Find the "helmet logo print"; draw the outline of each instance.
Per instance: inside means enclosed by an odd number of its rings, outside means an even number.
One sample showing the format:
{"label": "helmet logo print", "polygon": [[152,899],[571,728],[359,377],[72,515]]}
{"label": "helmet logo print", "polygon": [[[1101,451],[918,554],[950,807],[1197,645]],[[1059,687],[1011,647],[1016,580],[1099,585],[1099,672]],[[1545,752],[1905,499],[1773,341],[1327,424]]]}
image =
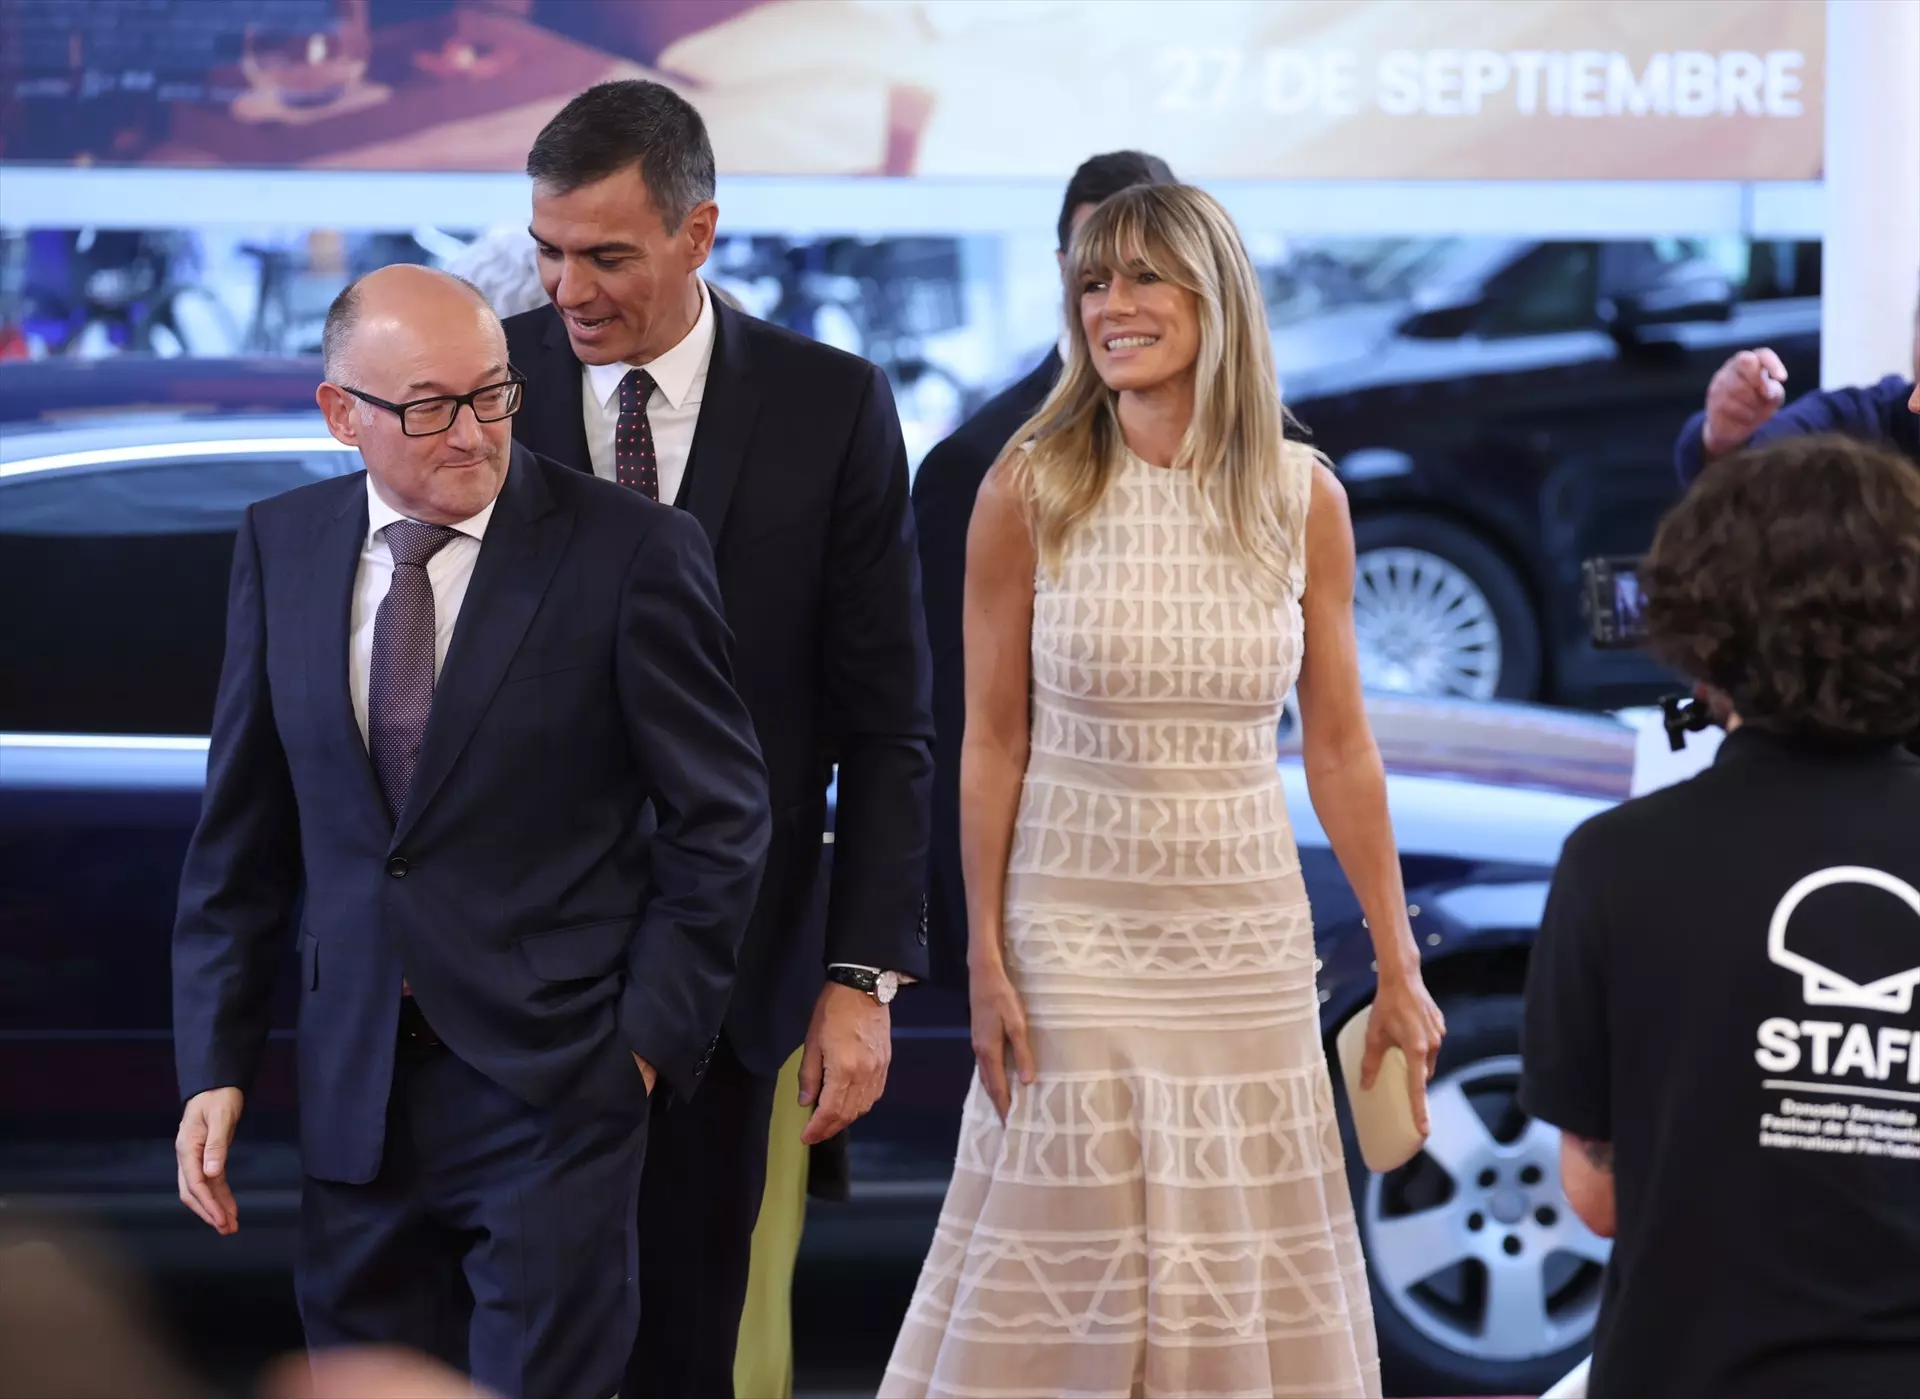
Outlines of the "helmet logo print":
{"label": "helmet logo print", "polygon": [[1839,1006],[1904,1015],[1912,1010],[1916,985],[1920,985],[1920,965],[1863,985],[1788,948],[1786,938],[1790,919],[1802,901],[1820,889],[1843,884],[1863,884],[1898,896],[1920,919],[1920,890],[1893,875],[1864,866],[1838,866],[1815,872],[1793,884],[1776,908],[1769,927],[1768,952],[1772,962],[1803,977],[1802,996],[1808,1005]]}

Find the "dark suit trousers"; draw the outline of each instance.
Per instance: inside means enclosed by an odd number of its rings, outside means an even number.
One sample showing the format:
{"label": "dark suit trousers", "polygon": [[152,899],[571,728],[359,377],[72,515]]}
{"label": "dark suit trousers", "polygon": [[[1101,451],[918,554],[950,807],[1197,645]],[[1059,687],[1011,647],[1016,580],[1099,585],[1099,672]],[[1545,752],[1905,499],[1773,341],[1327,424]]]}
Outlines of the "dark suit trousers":
{"label": "dark suit trousers", "polygon": [[733,1394],[733,1363],[748,1281],[752,1235],[763,1192],[775,1078],[755,1075],[741,1064],[724,1034],[697,1092],[686,1102],[656,1101],[639,1204],[640,1255],[651,1262],[641,1273],[642,1308],[621,1399],[726,1399]]}
{"label": "dark suit trousers", "polygon": [[446,1050],[403,1040],[388,1108],[384,1155],[377,1178],[365,1185],[305,1181],[297,1278],[300,1309],[309,1348],[376,1343],[407,1345],[450,1363],[509,1399],[609,1399],[618,1388],[639,1306],[635,1201],[646,1146],[648,1117],[643,1080],[635,1069],[630,1101],[534,1109]]}

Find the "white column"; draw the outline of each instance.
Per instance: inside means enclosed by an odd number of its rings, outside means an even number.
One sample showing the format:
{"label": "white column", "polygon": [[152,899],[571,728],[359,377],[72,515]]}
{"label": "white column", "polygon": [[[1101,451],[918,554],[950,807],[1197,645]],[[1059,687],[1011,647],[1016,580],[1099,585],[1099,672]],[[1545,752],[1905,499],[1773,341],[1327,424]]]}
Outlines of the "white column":
{"label": "white column", "polygon": [[1916,295],[1920,293],[1920,0],[1828,0],[1826,26],[1822,387],[1871,383],[1890,372],[1911,372]]}

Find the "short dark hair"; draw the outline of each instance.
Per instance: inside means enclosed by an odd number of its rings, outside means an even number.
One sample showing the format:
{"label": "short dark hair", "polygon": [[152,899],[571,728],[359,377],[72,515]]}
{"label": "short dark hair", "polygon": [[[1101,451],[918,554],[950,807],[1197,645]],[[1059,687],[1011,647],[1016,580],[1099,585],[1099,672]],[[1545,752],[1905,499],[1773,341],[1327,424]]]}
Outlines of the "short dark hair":
{"label": "short dark hair", "polygon": [[1078,167],[1067,185],[1057,224],[1058,248],[1064,253],[1071,240],[1073,213],[1084,204],[1097,205],[1113,195],[1134,186],[1178,183],[1166,161],[1152,155],[1130,149],[1094,155]]}
{"label": "short dark hair", "polygon": [[344,286],[329,305],[322,330],[322,371],[325,379],[338,383],[345,372],[345,362],[352,335],[360,315],[360,277]]}
{"label": "short dark hair", "polygon": [[[344,369],[347,352],[361,313],[361,285],[368,273],[347,284],[331,302],[323,324],[322,337],[322,374],[328,381],[339,382]],[[464,287],[484,306],[493,311],[492,303],[475,283],[465,277],[441,269],[442,274]]]}
{"label": "short dark hair", "polygon": [[1817,739],[1886,740],[1920,735],[1920,472],[1902,456],[1855,439],[1825,435],[1792,438],[1715,462],[1663,521],[1641,570],[1649,649],[1661,659],[1729,696],[1743,723]]}
{"label": "short dark hair", "polygon": [[693,208],[715,195],[715,161],[707,130],[696,108],[671,89],[656,82],[633,79],[600,83],[575,97],[539,132],[528,154],[525,172],[538,184],[563,195],[637,164],[650,197],[670,232],[677,231]]}

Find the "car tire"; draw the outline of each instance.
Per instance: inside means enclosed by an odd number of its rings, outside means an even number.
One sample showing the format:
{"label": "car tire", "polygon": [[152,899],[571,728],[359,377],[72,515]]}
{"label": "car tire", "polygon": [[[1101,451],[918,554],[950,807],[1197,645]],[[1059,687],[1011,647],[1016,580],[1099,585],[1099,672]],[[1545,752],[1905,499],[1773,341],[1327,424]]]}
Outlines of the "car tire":
{"label": "car tire", "polygon": [[[1357,519],[1354,529],[1357,558],[1356,617],[1366,671],[1368,647],[1385,648],[1395,661],[1383,679],[1377,662],[1371,680],[1377,688],[1440,696],[1529,700],[1538,697],[1542,676],[1539,620],[1528,590],[1513,566],[1494,548],[1467,529],[1443,518],[1408,512],[1392,512]],[[1393,648],[1415,647],[1415,660],[1433,661],[1418,636],[1392,635],[1392,619],[1384,621],[1389,634],[1376,640],[1368,636],[1369,579],[1393,579],[1410,570],[1417,575],[1424,569],[1444,582],[1457,597],[1449,615],[1460,619],[1459,646],[1482,662],[1466,683],[1448,683],[1422,665],[1403,666]],[[1489,615],[1497,632],[1498,664],[1485,664],[1484,647],[1474,643],[1478,628]]]}
{"label": "car tire", "polygon": [[[1435,1298],[1439,1310],[1428,1312],[1421,1301],[1404,1297],[1384,1268],[1376,1222],[1386,1213],[1380,1202],[1397,1191],[1431,1190],[1434,1173],[1446,1174],[1425,1155],[1382,1178],[1377,1196],[1374,1178],[1362,1162],[1335,1056],[1329,1053],[1341,1132],[1371,1290],[1374,1318],[1387,1392],[1444,1395],[1539,1394],[1573,1369],[1590,1350],[1592,1321],[1597,1312],[1601,1273],[1598,1263],[1571,1263],[1566,1255],[1551,1252],[1540,1258],[1543,1280],[1564,1270],[1562,1332],[1555,1336],[1543,1331],[1541,1353],[1511,1359],[1475,1352],[1470,1308],[1451,1314],[1444,1298]],[[1494,995],[1445,1002],[1447,1032],[1433,1083],[1488,1082],[1487,1074],[1517,1078],[1522,1000],[1518,995]],[[1522,1208],[1531,1221],[1541,1209],[1564,1213],[1554,1221],[1592,1240],[1568,1209],[1559,1185],[1556,1134],[1550,1160],[1545,1142],[1552,1129],[1519,1117],[1513,1125],[1517,1134],[1535,1133],[1543,1175]],[[1435,1318],[1444,1315],[1460,1326],[1462,1339],[1453,1344],[1435,1335]],[[1487,1218],[1489,1241],[1509,1227]],[[1474,1189],[1477,1181],[1456,1184],[1458,1196]],[[1420,1307],[1425,1327],[1410,1314]]]}

